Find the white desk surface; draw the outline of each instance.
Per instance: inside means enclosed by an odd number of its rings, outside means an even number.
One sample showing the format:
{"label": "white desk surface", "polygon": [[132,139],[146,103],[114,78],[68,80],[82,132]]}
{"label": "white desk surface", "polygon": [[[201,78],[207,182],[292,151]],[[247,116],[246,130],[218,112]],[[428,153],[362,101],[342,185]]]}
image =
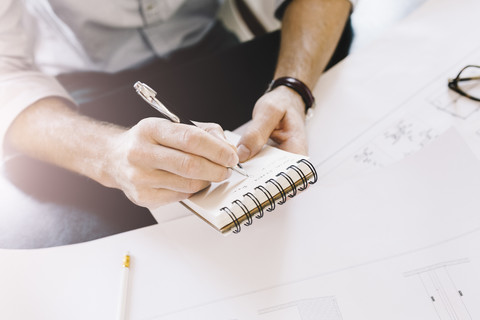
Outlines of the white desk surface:
{"label": "white desk surface", "polygon": [[[447,90],[446,81],[464,65],[480,61],[480,43],[471,40],[479,28],[478,14],[480,5],[476,0],[431,0],[395,28],[356,52],[324,76],[315,91],[318,103],[315,117],[309,122],[311,155],[323,179],[318,185],[288,202],[277,212],[259,221],[236,237],[222,237],[196,217],[192,216],[82,244],[39,250],[0,250],[0,309],[7,318],[65,319],[86,318],[113,318],[119,298],[121,260],[125,250],[132,252],[131,288],[128,298],[128,313],[131,319],[314,319],[321,316],[325,319],[450,319],[452,312],[464,319],[480,318],[479,288],[480,199],[476,194],[479,189],[480,171],[478,164],[480,129],[479,106],[457,97]],[[166,209],[173,212],[179,208],[174,205]]]}

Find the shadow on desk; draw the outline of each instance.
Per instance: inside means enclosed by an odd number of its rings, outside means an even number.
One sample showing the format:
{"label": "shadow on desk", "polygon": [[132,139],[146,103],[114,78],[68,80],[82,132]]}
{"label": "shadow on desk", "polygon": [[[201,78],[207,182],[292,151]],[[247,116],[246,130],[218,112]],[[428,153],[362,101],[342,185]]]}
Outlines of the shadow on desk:
{"label": "shadow on desk", "polygon": [[155,220],[148,209],[137,206],[130,202],[121,191],[104,187],[92,180],[65,170],[25,156],[19,156],[6,161],[3,165],[0,186],[0,220],[0,248],[40,248],[77,243],[96,239],[106,236],[155,224]]}

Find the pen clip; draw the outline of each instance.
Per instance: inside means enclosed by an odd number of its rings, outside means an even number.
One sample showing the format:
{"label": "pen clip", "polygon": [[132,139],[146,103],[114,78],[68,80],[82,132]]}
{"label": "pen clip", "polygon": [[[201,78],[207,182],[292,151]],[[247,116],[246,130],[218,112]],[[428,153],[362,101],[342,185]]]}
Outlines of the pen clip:
{"label": "pen clip", "polygon": [[156,91],[151,88],[147,85],[139,81],[138,81],[133,85],[136,91],[146,102],[173,122],[177,123],[181,122],[178,116],[169,111],[156,97]]}

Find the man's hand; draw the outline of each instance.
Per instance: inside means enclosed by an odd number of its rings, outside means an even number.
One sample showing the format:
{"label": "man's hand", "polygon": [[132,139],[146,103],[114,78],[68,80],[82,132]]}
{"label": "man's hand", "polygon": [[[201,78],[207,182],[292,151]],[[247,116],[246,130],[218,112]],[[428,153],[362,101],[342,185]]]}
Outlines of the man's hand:
{"label": "man's hand", "polygon": [[280,86],[263,95],[257,102],[254,108],[252,120],[238,144],[238,155],[241,162],[245,161],[258,153],[269,138],[278,144],[278,147],[287,151],[306,155],[308,151],[305,124],[305,106],[303,101],[299,95],[294,91],[284,86]]}
{"label": "man's hand", "polygon": [[89,177],[106,186],[121,189],[132,202],[153,209],[161,205],[184,199],[209,185],[211,181],[222,181],[232,173],[227,167],[234,167],[239,161],[235,148],[225,140],[222,129],[216,124],[197,124],[203,128],[188,125],[178,124],[159,118],[144,119],[130,129],[99,121],[80,115],[68,107],[64,100],[52,97],[40,100],[22,112],[10,127],[7,137],[9,144],[19,151]]}
{"label": "man's hand", "polygon": [[[347,0],[298,0],[289,2],[282,19],[281,42],[278,62],[273,79],[286,76],[295,78],[303,82],[312,90],[331,57],[343,31],[351,9],[351,3]],[[254,108],[252,122],[239,143],[238,150],[240,161],[244,161],[254,156],[269,138],[278,143],[280,148],[296,153],[307,154],[307,147],[305,123],[305,105],[298,93],[284,86],[280,86],[258,99]]]}
{"label": "man's hand", "polygon": [[231,172],[227,167],[234,167],[239,160],[234,148],[224,139],[223,130],[217,124],[199,124],[203,129],[194,126],[172,123],[164,119],[154,118],[149,118],[141,121],[135,126],[119,135],[116,142],[112,146],[112,151],[106,155],[105,170],[110,178],[109,186],[121,189],[133,203],[153,209],[161,205],[185,199],[194,193],[206,187],[212,182],[221,182],[230,176]]}

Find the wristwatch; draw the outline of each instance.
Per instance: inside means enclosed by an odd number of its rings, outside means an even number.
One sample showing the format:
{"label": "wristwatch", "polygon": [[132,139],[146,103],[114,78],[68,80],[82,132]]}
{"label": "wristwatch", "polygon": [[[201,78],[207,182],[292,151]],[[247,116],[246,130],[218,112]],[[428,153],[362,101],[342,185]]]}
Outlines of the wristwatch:
{"label": "wristwatch", "polygon": [[315,104],[315,99],[312,93],[306,84],[299,80],[295,78],[291,77],[281,77],[276,79],[272,80],[266,92],[269,92],[281,85],[286,86],[297,92],[301,97],[305,104],[305,113]]}

